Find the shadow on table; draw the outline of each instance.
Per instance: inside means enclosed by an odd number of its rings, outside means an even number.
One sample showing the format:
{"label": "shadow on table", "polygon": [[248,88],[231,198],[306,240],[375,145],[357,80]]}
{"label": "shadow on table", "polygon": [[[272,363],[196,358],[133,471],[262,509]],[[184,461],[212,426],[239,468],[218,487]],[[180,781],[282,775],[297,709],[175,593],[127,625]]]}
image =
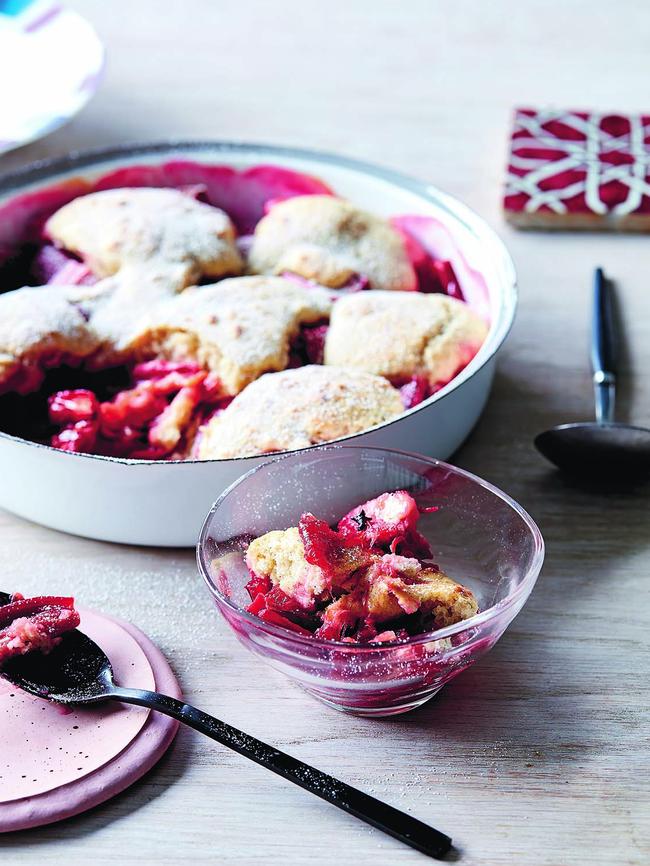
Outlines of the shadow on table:
{"label": "shadow on table", "polygon": [[[585,694],[585,684],[578,673],[580,665],[572,675],[571,650],[563,646],[561,656],[566,667],[558,677],[558,655],[524,633],[507,637],[484,659],[466,671],[448,685],[431,701],[410,715],[394,719],[394,723],[407,725],[410,736],[420,734],[420,749],[429,740],[432,767],[467,757],[469,770],[475,763],[488,764],[493,760],[501,758],[520,763],[522,768],[549,762],[565,761],[584,755],[600,742],[601,722],[587,713],[575,713],[575,701]],[[521,647],[528,644],[530,652]],[[507,645],[516,640],[515,647]]]}
{"label": "shadow on table", "polygon": [[[403,726],[422,743],[430,742],[432,768],[438,756],[462,758],[464,753],[484,764],[491,757],[512,760],[512,771],[525,773],[550,763],[560,764],[569,775],[572,763],[606,748],[618,725],[627,724],[619,711],[627,689],[635,690],[634,667],[641,664],[642,623],[634,609],[628,609],[623,597],[639,579],[631,564],[650,544],[647,516],[649,485],[601,487],[567,479],[550,467],[535,451],[531,440],[541,429],[571,418],[570,398],[560,407],[557,389],[521,365],[512,370],[497,373],[494,394],[478,427],[451,461],[489,479],[517,499],[539,524],[547,545],[545,565],[530,600],[509,631],[486,657],[457,678],[417,712],[385,722]],[[614,683],[606,675],[623,646],[628,660]],[[616,603],[612,603],[612,581],[619,587]],[[631,721],[635,709],[626,707]],[[538,387],[531,390],[528,375]]]}
{"label": "shadow on table", "polygon": [[[480,422],[465,444],[450,460],[501,487],[527,509],[538,523],[547,543],[547,556],[544,574],[578,563],[582,571],[588,567],[591,582],[611,571],[611,562],[650,546],[650,535],[647,530],[649,483],[626,484],[611,482],[604,484],[597,478],[587,481],[566,477],[549,464],[534,450],[533,439],[537,433],[560,422],[588,417],[579,408],[573,415],[560,405],[566,399],[557,395],[558,388],[546,383],[547,374],[529,371],[523,363],[514,368],[497,372],[493,395]],[[591,387],[589,376],[580,374],[576,378],[586,379],[589,396]],[[573,389],[576,384],[574,375],[567,387]],[[629,414],[623,410],[622,420],[628,420]],[[643,424],[643,417],[635,420]]]}

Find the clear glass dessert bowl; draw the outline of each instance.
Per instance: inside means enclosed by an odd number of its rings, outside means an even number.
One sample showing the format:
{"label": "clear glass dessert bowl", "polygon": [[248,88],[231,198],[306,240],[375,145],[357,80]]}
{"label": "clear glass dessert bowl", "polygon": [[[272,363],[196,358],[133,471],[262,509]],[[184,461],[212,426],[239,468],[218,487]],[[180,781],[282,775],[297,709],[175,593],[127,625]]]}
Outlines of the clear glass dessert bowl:
{"label": "clear glass dessert bowl", "polygon": [[[529,597],[543,563],[545,545],[537,525],[520,506],[500,490],[473,475],[438,460],[404,452],[369,447],[328,446],[271,460],[243,475],[220,496],[206,518],[198,544],[198,565],[214,601],[242,644],[315,697],[336,709],[364,716],[385,716],[405,712],[422,704],[495,645]],[[479,612],[469,619],[432,632],[389,643],[359,644],[326,640],[298,634],[261,619],[245,610],[250,600],[245,588],[250,576],[243,557],[249,542],[267,531],[295,526],[303,512],[312,512],[333,524],[357,504],[394,490],[407,490],[421,507],[438,506],[438,510],[422,514],[418,526],[431,545],[436,564],[453,579],[470,588],[478,600]]]}

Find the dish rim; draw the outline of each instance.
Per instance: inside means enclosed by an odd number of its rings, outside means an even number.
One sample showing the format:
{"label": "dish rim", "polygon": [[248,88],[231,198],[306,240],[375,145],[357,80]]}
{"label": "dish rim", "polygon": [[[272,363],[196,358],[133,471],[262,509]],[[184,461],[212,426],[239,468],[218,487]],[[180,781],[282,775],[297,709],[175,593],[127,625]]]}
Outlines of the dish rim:
{"label": "dish rim", "polygon": [[[332,443],[349,443],[371,432],[385,429],[448,397],[492,360],[503,344],[513,325],[518,303],[517,277],[513,261],[503,241],[481,216],[453,196],[440,190],[434,185],[380,165],[316,149],[253,142],[221,140],[164,140],[85,149],[60,156],[36,161],[0,176],[0,197],[4,198],[30,185],[79,169],[89,168],[103,162],[125,158],[187,151],[230,154],[269,153],[288,160],[292,158],[329,164],[371,176],[401,188],[443,208],[474,235],[487,240],[498,254],[505,269],[505,278],[497,320],[492,324],[484,344],[468,365],[441,389],[415,406],[388,420],[359,432],[336,439]],[[0,439],[57,453],[69,458],[97,460],[121,465],[158,466],[222,464],[261,458],[265,455],[245,455],[227,458],[168,460],[147,460],[63,451],[45,443],[36,442],[0,431]],[[277,457],[306,452],[323,446],[318,444],[276,453]]]}
{"label": "dish rim", "polygon": [[196,558],[199,571],[211,595],[254,626],[290,642],[295,641],[302,646],[311,646],[344,648],[348,651],[383,651],[445,639],[468,629],[480,627],[501,613],[509,610],[524,596],[524,603],[531,593],[543,566],[545,555],[545,542],[540,529],[528,512],[515,500],[499,488],[475,474],[441,460],[414,452],[377,446],[326,444],[314,446],[314,450],[327,451],[354,450],[368,450],[411,457],[461,476],[493,494],[511,508],[524,522],[533,537],[534,553],[531,563],[518,586],[502,600],[469,618],[444,628],[412,636],[407,639],[383,644],[351,644],[347,642],[304,636],[263,620],[235,604],[217,588],[203,563],[202,553],[205,546],[210,520],[225,498],[238,486],[270,464],[291,458],[295,452],[279,455],[252,468],[229,485],[214,502],[203,523],[196,546]]}

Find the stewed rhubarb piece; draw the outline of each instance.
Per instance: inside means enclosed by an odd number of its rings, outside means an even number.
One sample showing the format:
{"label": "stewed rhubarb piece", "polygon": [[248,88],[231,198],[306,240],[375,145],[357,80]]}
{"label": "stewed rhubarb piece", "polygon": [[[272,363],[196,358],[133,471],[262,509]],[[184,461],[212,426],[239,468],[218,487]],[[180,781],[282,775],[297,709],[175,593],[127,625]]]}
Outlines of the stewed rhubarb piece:
{"label": "stewed rhubarb piece", "polygon": [[19,594],[15,594],[10,602],[0,607],[0,665],[11,657],[37,651],[48,653],[59,643],[63,634],[77,627],[80,621],[79,613],[74,609],[74,599],[69,597],[45,596],[25,599]]}
{"label": "stewed rhubarb piece", "polygon": [[298,528],[304,551],[304,556],[307,562],[320,568],[331,580],[346,576],[368,561],[368,557],[366,540],[362,533],[353,531],[343,535],[331,529],[326,522],[309,513],[304,513],[299,520]]}
{"label": "stewed rhubarb piece", "polygon": [[431,392],[431,388],[426,377],[421,375],[414,375],[409,381],[399,387],[400,395],[405,409],[412,408],[420,403],[429,396]]}
{"label": "stewed rhubarb piece", "polygon": [[416,527],[420,515],[417,504],[412,496],[404,490],[382,494],[350,511],[338,524],[338,532],[345,537],[354,536],[361,531],[370,544],[390,544],[394,539],[406,536]]}
{"label": "stewed rhubarb piece", "polygon": [[220,408],[224,402],[218,377],[192,363],[177,363],[159,359],[135,365],[131,373],[133,386],[119,391],[112,399],[101,402],[91,390],[83,389],[57,391],[48,400],[50,422],[61,429],[51,437],[50,444],[62,450],[144,459],[160,459],[171,456],[191,431],[196,429],[207,414]]}

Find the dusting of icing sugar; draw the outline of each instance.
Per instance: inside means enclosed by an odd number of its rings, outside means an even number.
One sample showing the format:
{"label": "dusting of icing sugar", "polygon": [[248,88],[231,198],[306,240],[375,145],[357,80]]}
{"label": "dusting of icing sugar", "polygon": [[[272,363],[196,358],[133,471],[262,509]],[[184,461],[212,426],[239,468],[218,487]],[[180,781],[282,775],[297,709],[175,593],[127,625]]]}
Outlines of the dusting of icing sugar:
{"label": "dusting of icing sugar", "polygon": [[[42,592],[47,578],[47,585],[72,594],[86,607],[93,608],[133,623],[150,637],[167,656],[180,661],[186,653],[210,655],[213,651],[211,639],[206,649],[206,635],[212,637],[221,625],[197,570],[192,551],[179,551],[172,553],[144,552],[132,549],[106,546],[107,554],[104,558],[96,555],[89,564],[82,563],[83,551],[78,556],[58,555],[16,545],[11,563],[11,588],[27,594]],[[170,616],[172,610],[182,611],[182,616]]]}

